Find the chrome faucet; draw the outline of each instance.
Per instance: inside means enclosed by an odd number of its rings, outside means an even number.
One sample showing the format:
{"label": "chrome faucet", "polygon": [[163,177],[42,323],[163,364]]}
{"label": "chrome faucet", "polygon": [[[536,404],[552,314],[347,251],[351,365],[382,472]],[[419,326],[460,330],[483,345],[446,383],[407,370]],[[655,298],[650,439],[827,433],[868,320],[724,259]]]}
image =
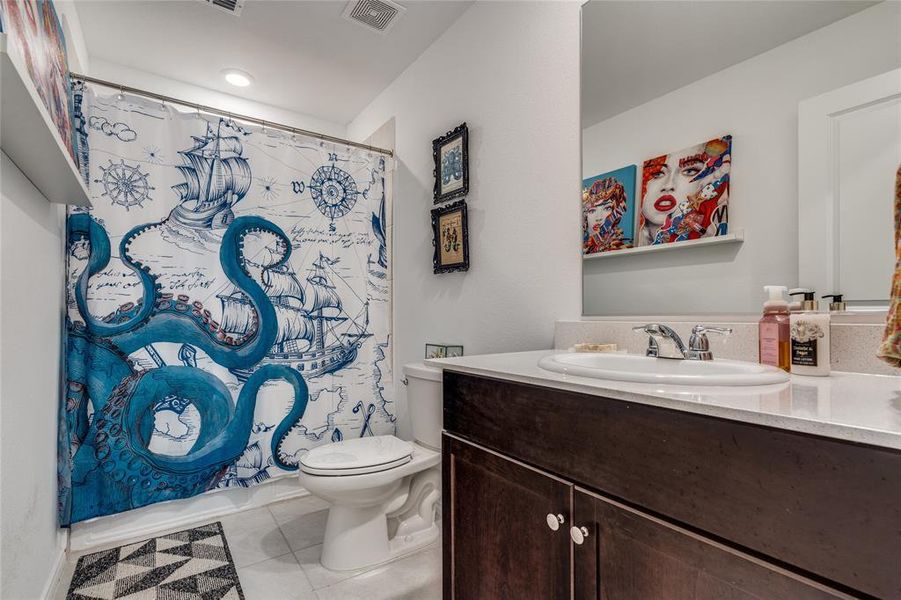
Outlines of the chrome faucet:
{"label": "chrome faucet", "polygon": [[686,360],[700,360],[704,361],[713,360],[713,354],[709,347],[709,341],[706,334],[713,333],[728,335],[732,333],[732,328],[709,327],[702,325],[696,325],[692,330],[687,350],[681,337],[671,328],[658,322],[632,328],[636,331],[645,332],[649,337],[646,355],[650,357]]}
{"label": "chrome faucet", "polygon": [[651,323],[641,326],[633,327],[633,331],[640,331],[645,333],[649,336],[648,347],[646,352],[646,356],[659,358],[682,359],[686,359],[684,343],[678,334],[671,328],[665,325],[658,323]]}

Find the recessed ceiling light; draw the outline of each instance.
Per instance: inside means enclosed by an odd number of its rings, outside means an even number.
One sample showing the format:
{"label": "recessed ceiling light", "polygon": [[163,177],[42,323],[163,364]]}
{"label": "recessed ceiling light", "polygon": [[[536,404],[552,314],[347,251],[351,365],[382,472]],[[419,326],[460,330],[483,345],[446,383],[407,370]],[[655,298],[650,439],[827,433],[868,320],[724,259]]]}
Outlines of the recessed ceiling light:
{"label": "recessed ceiling light", "polygon": [[253,77],[247,72],[236,69],[228,69],[221,71],[226,81],[231,84],[238,87],[248,87],[253,81]]}

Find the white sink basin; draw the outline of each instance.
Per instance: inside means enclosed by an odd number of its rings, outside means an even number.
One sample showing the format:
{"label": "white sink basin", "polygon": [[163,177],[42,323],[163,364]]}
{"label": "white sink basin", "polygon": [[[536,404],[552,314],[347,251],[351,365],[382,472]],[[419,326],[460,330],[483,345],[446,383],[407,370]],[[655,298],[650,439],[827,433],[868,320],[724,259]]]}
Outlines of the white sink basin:
{"label": "white sink basin", "polygon": [[789,381],[789,375],[780,369],[766,365],[739,361],[716,359],[711,361],[679,360],[613,353],[560,353],[540,359],[538,366],[549,371],[591,378],[651,384],[674,384],[704,386],[741,386],[774,384]]}

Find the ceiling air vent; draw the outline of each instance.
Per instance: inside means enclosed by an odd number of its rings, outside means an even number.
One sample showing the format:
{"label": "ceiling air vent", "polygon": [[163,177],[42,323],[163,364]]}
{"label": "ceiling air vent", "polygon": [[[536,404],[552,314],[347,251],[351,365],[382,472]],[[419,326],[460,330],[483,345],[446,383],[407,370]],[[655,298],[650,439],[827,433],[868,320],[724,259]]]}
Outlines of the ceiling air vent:
{"label": "ceiling air vent", "polygon": [[199,0],[206,3],[221,10],[237,16],[240,15],[244,7],[245,0]]}
{"label": "ceiling air vent", "polygon": [[389,0],[351,0],[343,13],[343,17],[383,34],[387,33],[396,22],[398,17],[406,10],[403,6]]}

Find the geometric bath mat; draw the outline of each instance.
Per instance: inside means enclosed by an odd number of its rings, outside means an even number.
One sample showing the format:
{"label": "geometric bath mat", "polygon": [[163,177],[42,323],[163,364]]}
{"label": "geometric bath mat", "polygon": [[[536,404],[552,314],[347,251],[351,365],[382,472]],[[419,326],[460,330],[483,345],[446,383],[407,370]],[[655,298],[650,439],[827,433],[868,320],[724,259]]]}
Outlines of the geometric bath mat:
{"label": "geometric bath mat", "polygon": [[83,556],[79,559],[66,600],[245,600],[220,522],[215,522],[203,526]]}

